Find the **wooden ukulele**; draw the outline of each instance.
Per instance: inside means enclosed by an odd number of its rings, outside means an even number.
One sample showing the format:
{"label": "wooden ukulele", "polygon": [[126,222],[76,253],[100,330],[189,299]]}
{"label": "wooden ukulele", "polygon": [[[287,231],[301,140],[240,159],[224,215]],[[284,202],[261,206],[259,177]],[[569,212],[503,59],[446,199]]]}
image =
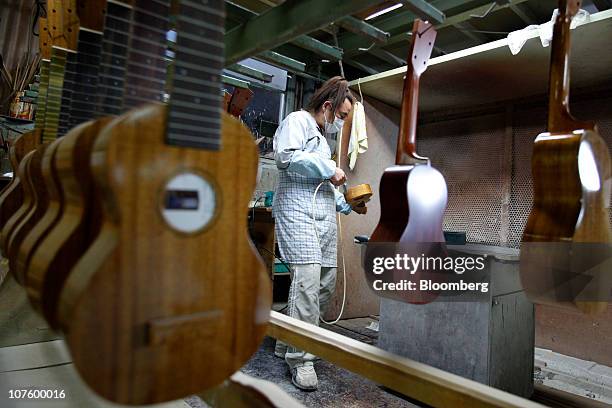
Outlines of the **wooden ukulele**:
{"label": "wooden ukulele", "polygon": [[[50,139],[56,140],[58,133],[59,124],[70,109],[72,97],[78,102],[77,95],[83,92],[82,87],[86,86],[97,80],[96,53],[99,54],[99,44],[102,34],[102,26],[105,10],[105,1],[99,1],[95,4],[88,4],[94,8],[85,7],[84,3],[80,2],[76,8],[79,15],[78,40],[74,46],[78,54],[61,51],[66,57],[56,55],[52,62],[50,78],[61,78],[72,76],[67,90],[63,80],[59,79],[50,80],[47,100],[46,123],[43,136],[51,135]],[[9,267],[19,283],[25,283],[25,269],[22,261],[21,266],[18,260],[25,239],[43,217],[49,206],[49,189],[56,189],[56,186],[49,186],[42,177],[42,159],[32,161],[31,179],[27,180],[31,187],[32,200],[34,204],[32,210],[20,220],[18,225],[13,232],[8,246]],[[63,27],[62,21],[74,21],[71,8],[65,11],[53,4],[54,9],[50,11],[52,17],[57,16],[50,20],[55,27]],[[69,112],[70,122],[88,119],[73,112]],[[60,6],[68,8],[72,7],[74,3],[65,1]],[[56,148],[60,144],[56,144],[49,153],[55,157]],[[75,28],[73,23],[68,25],[67,31]],[[78,103],[80,111],[84,111],[83,103]],[[29,243],[24,250],[31,248]],[[40,148],[47,147],[44,143]]]}
{"label": "wooden ukulele", "polygon": [[37,153],[37,149],[34,149],[26,154],[20,163],[15,173],[15,177],[19,177],[23,196],[22,204],[9,219],[4,225],[1,232],[2,240],[2,254],[6,257],[8,257],[8,253],[9,243],[14,230],[18,227],[20,220],[24,218],[32,209],[34,204],[31,190],[33,188],[26,178],[30,175],[33,160],[40,161],[40,153]]}
{"label": "wooden ukulele", "polygon": [[[102,191],[103,217],[100,233],[70,273],[60,297],[59,316],[76,368],[88,385],[105,398],[119,403],[148,404],[179,398],[217,385],[242,366],[257,348],[265,333],[271,300],[269,281],[263,264],[248,237],[246,212],[255,184],[258,153],[251,134],[240,121],[220,112],[220,74],[223,63],[223,1],[217,0],[205,6],[191,1],[181,1],[177,21],[176,59],[169,106],[154,104],[133,111],[119,118],[106,127],[95,142],[91,163],[97,185]],[[162,17],[156,9],[148,9],[147,14]],[[139,84],[145,84],[149,77],[142,77]],[[210,41],[196,41],[201,35]],[[138,99],[138,90],[129,96]]]}
{"label": "wooden ukulele", "polygon": [[[32,233],[27,244],[22,246],[21,261],[18,265],[19,269],[25,271],[27,292],[34,307],[42,313],[51,327],[57,328],[56,314],[59,291],[71,269],[93,239],[89,231],[96,222],[96,215],[89,209],[96,201],[88,199],[93,183],[89,164],[92,143],[102,128],[110,119],[105,118],[95,121],[89,121],[71,130],[56,148],[53,157],[47,164],[47,179],[49,183],[55,182],[53,189],[58,192],[53,198],[47,215],[41,221],[43,225]],[[100,46],[90,50],[82,44],[81,50],[91,56],[96,53],[106,62],[99,73],[103,82],[94,85],[94,94],[84,92],[83,88],[92,87],[91,73],[83,72],[77,75],[72,99],[78,110],[72,109],[70,122],[75,123],[75,118],[85,120],[89,117],[105,114],[107,107],[107,97],[98,99],[95,94],[99,90],[101,96],[118,81],[123,82],[122,73],[124,69],[129,23],[125,23],[125,17],[131,16],[131,9],[125,5],[110,3],[105,17],[108,25],[102,44],[107,41],[115,47],[123,41],[124,50],[111,60]],[[113,76],[111,84],[106,81],[112,72]],[[77,72],[81,70],[77,63]]]}
{"label": "wooden ukulele", "polygon": [[604,263],[610,259],[612,238],[608,216],[608,202],[612,180],[609,150],[593,122],[577,121],[571,115],[569,109],[570,22],[580,8],[581,0],[559,0],[559,14],[555,21],[550,68],[550,90],[548,124],[548,131],[537,136],[534,144],[532,158],[532,171],[534,190],[533,206],[524,231],[521,249],[521,282],[528,296],[532,302],[582,310],[586,313],[597,313],[606,310],[611,288],[612,275]]}
{"label": "wooden ukulele", "polygon": [[[419,156],[416,152],[416,139],[419,87],[420,76],[426,69],[436,36],[436,31],[432,24],[418,19],[414,23],[412,34],[412,43],[407,62],[407,72],[404,84],[396,159],[396,165],[386,169],[381,179],[380,188],[381,218],[370,239],[374,243],[381,242],[409,244],[420,250],[412,256],[419,256],[423,253],[432,256],[445,253],[442,226],[444,212],[447,201],[447,190],[445,181],[441,173],[431,166],[428,158]],[[425,303],[432,300],[436,295],[422,292],[394,291],[392,292],[380,292],[380,296],[411,303]],[[404,276],[404,271],[393,272],[395,282],[412,276]],[[426,278],[430,274],[426,271],[418,271],[412,278],[420,276]],[[368,279],[371,285],[375,275],[367,274]]]}
{"label": "wooden ukulele", "polygon": [[[100,0],[95,5],[90,2],[87,6],[84,1],[77,1],[77,10],[80,22],[77,45],[77,54],[69,54],[66,65],[64,87],[62,95],[59,125],[64,130],[89,119],[93,116],[93,108],[90,100],[96,95],[101,49],[102,32],[104,21],[110,19],[110,13],[105,10],[105,1]],[[60,143],[59,139],[50,145],[42,161],[43,185],[46,191],[48,199],[44,206],[43,214],[37,218],[35,224],[23,239],[15,257],[14,270],[20,281],[25,282],[31,257],[50,229],[57,221],[63,210],[63,193],[59,188],[59,180],[55,165],[56,156]]]}
{"label": "wooden ukulele", "polygon": [[[0,193],[0,230],[4,227],[7,222],[21,206],[23,202],[23,188],[17,170],[25,155],[34,149],[41,143],[41,135],[45,120],[46,92],[47,92],[49,63],[51,55],[51,49],[52,41],[48,26],[48,20],[45,18],[39,18],[39,46],[42,58],[40,68],[40,81],[39,92],[35,122],[35,130],[19,136],[12,144],[9,150],[9,157],[13,171],[13,177],[9,183]],[[0,248],[5,247],[4,238],[0,233]]]}
{"label": "wooden ukulele", "polygon": [[[48,4],[49,8],[47,30],[43,27],[43,31],[49,31],[50,43],[43,43],[44,47],[50,47],[50,53],[51,57],[48,70],[48,83],[46,89],[46,94],[43,98],[44,112],[42,117],[37,124],[37,129],[21,136],[24,140],[20,144],[39,145],[41,136],[43,141],[56,139],[57,133],[57,125],[61,103],[61,95],[63,83],[63,69],[69,48],[74,49],[74,35],[72,31],[75,27],[75,20],[78,29],[78,19],[75,15],[73,6],[74,0],[49,0]],[[23,195],[40,193],[41,200],[44,200],[42,180],[30,179],[26,181],[30,188],[25,188],[21,179],[16,177],[16,188],[21,190],[22,201],[21,206],[3,225],[0,240],[3,255],[9,258],[9,269],[14,272],[14,254],[24,235],[24,227],[29,227],[32,223],[28,220],[34,213],[39,215],[40,211],[34,211],[34,206],[39,204],[35,197],[30,197],[26,200]],[[40,174],[40,167],[27,173],[28,174]],[[32,160],[32,166],[40,166],[41,160]]]}

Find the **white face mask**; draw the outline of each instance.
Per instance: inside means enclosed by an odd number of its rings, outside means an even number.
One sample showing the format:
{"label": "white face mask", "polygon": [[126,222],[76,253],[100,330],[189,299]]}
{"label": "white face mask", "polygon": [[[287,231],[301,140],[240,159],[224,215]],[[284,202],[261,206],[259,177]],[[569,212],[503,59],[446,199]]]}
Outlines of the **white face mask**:
{"label": "white face mask", "polygon": [[342,129],[344,121],[334,115],[334,121],[330,123],[328,122],[327,122],[325,113],[324,111],[325,132],[330,134],[340,132]]}

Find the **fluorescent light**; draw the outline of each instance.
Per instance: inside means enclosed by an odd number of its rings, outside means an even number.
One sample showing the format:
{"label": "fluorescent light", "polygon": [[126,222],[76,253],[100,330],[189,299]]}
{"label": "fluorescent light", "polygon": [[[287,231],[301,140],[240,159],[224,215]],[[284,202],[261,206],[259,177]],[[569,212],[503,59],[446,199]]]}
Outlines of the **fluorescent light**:
{"label": "fluorescent light", "polygon": [[366,21],[374,18],[392,11],[397,9],[403,6],[402,2],[394,5],[374,13],[370,15],[365,18]]}

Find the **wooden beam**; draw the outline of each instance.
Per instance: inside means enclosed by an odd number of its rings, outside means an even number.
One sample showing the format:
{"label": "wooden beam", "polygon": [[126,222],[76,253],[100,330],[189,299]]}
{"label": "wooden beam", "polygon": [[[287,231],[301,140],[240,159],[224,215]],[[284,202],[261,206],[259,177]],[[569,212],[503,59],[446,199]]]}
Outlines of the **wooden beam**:
{"label": "wooden beam", "polygon": [[[489,3],[451,16],[447,16],[445,22],[435,26],[438,31],[439,29],[467,21],[475,15],[481,15],[485,13],[490,8],[490,4]],[[517,5],[525,2],[529,0],[510,0],[506,3],[500,4],[496,3],[494,7],[489,11],[489,15],[509,7],[512,5]]]}
{"label": "wooden beam", "polygon": [[443,23],[446,17],[445,14],[435,7],[431,5],[428,1],[420,0],[402,0],[401,3],[403,3],[405,7],[416,15],[425,20],[427,20],[433,23]]}
{"label": "wooden beam", "polygon": [[245,81],[226,75],[221,75],[221,79],[223,84],[229,85],[240,88],[244,88],[248,89],[249,87],[249,82]]}
{"label": "wooden beam", "polygon": [[[289,42],[290,43],[319,55],[327,59],[336,61],[342,59],[342,50],[325,43],[307,35],[302,35]],[[255,17],[271,8],[258,0],[234,0],[227,2],[228,6],[228,12],[238,16],[243,23]]]}
{"label": "wooden beam", "polygon": [[343,52],[342,49],[337,48],[320,41],[314,38],[307,36],[301,36],[291,41],[291,43],[301,48],[308,50],[328,59],[336,61],[342,59]]}
{"label": "wooden beam", "polygon": [[244,65],[238,64],[234,64],[226,68],[227,69],[258,80],[268,83],[272,81],[273,76],[264,72]]}
{"label": "wooden beam", "polygon": [[379,2],[380,0],[288,0],[278,6],[272,8],[266,12],[251,19],[225,33],[225,40],[226,64],[230,65],[248,57],[255,55],[263,51],[275,48],[300,36],[325,26],[342,17],[368,7]]}
{"label": "wooden beam", "polygon": [[[376,27],[383,30],[393,32],[399,27],[403,27],[406,29],[399,34],[391,36],[387,42],[381,46],[386,46],[409,39],[406,34],[411,28],[412,22],[416,16],[410,12],[400,12],[376,23]],[[434,25],[437,30],[472,19],[472,15],[483,15],[490,7],[490,3],[486,4],[463,12],[446,17],[444,23]],[[346,56],[353,56],[362,52],[357,49],[363,47],[367,48],[371,43],[368,45],[364,39],[352,34],[350,35],[344,35],[339,37],[339,45],[344,51]],[[447,10],[465,3],[464,1],[446,0],[442,0],[436,3],[436,6],[442,10]],[[512,0],[502,5],[496,4],[490,12],[493,13],[513,5],[524,3],[529,0]]]}
{"label": "wooden beam", "polygon": [[292,72],[305,72],[306,64],[304,63],[288,57],[272,51],[264,51],[253,57],[254,58],[263,61]]}
{"label": "wooden beam", "polygon": [[467,37],[479,44],[485,43],[489,42],[488,38],[484,35],[474,31],[478,30],[474,26],[467,22],[459,22],[452,25],[460,31]]}
{"label": "wooden beam", "polygon": [[382,43],[386,42],[390,36],[390,33],[379,29],[372,25],[364,21],[351,16],[348,16],[335,22],[339,26],[347,30],[356,34],[361,35],[375,42]]}
{"label": "wooden beam", "polygon": [[357,68],[365,72],[370,75],[374,75],[379,73],[380,72],[361,63],[351,59],[346,59],[346,58],[342,61],[347,64]]}
{"label": "wooden beam", "polygon": [[273,337],[320,357],[325,360],[433,407],[453,407],[488,408],[493,407],[516,408],[545,408],[544,406],[505,392],[385,351],[381,349],[272,311],[267,334]]}
{"label": "wooden beam", "polygon": [[405,60],[396,56],[396,55],[390,52],[380,48],[373,48],[370,53],[380,59],[395,66],[401,66],[406,64]]}

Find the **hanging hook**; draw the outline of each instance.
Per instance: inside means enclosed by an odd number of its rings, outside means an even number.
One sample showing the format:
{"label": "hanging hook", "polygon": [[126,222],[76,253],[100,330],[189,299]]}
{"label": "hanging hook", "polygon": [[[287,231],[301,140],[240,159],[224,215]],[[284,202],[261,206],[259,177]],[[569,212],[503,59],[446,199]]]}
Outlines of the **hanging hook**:
{"label": "hanging hook", "polygon": [[497,4],[498,3],[494,1],[486,11],[484,14],[480,15],[475,14],[471,14],[470,17],[475,18],[479,18],[481,19],[486,17],[490,14],[493,9]]}
{"label": "hanging hook", "polygon": [[362,47],[358,48],[359,51],[366,52],[370,51],[374,46],[375,46],[376,42],[372,42],[372,44],[370,46],[366,48]]}

